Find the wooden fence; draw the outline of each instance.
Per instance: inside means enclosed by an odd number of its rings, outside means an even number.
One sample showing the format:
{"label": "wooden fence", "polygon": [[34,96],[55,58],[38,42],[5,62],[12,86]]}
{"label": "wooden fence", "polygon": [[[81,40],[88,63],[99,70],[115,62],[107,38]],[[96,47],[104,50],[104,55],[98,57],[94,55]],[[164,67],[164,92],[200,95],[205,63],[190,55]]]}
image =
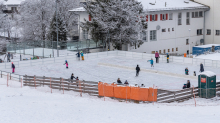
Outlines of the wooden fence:
{"label": "wooden fence", "polygon": [[[29,76],[25,75],[24,77],[23,75],[23,80],[24,86],[38,87],[43,86],[48,86],[52,88],[53,89],[58,89],[62,91],[63,90],[79,92],[86,93],[93,96],[99,96],[98,91],[98,82],[84,81],[79,81],[67,79],[59,78],[48,77],[42,76],[44,77],[34,76]],[[198,87],[193,87],[195,88],[189,88],[177,91],[172,91],[160,89],[158,89],[157,96],[157,102],[162,103],[181,102],[188,100],[194,97],[194,93],[196,97],[197,95],[198,97],[198,91],[199,91]],[[220,82],[217,82],[216,85],[216,89],[217,95],[220,95]],[[122,100],[124,99],[120,99],[118,100]]]}
{"label": "wooden fence", "polygon": [[53,89],[65,90],[70,91],[80,92],[84,93],[88,93],[90,95],[94,96],[98,96],[98,82],[84,81],[78,81],[69,79],[57,78],[48,77],[42,76],[44,77],[34,76],[30,76],[24,75],[23,78],[23,85],[26,86],[37,87],[44,86],[48,86]]}
{"label": "wooden fence", "polygon": [[[194,97],[194,93],[196,97],[197,95],[198,97],[198,89],[199,91],[198,87],[193,88],[195,89],[191,88],[189,88],[178,91],[171,91],[160,89],[158,89],[157,96],[157,102],[164,103],[178,102],[182,102],[190,99]],[[216,89],[217,95],[220,95],[218,92],[220,92],[220,82],[217,82],[216,85]]]}

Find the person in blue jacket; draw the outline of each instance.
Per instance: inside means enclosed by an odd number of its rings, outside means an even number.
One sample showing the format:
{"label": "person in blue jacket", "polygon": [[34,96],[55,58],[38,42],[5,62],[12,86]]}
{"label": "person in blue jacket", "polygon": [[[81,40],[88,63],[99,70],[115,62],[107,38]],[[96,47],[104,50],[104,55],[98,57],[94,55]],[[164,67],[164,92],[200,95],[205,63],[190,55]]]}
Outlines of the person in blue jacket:
{"label": "person in blue jacket", "polygon": [[84,56],[82,50],[81,52],[81,56],[82,60],[84,60]]}
{"label": "person in blue jacket", "polygon": [[146,61],[149,62],[150,62],[152,68],[153,67],[154,67],[153,63],[153,59],[151,57],[151,60]]}
{"label": "person in blue jacket", "polygon": [[80,61],[80,52],[79,52],[76,54],[79,61]]}

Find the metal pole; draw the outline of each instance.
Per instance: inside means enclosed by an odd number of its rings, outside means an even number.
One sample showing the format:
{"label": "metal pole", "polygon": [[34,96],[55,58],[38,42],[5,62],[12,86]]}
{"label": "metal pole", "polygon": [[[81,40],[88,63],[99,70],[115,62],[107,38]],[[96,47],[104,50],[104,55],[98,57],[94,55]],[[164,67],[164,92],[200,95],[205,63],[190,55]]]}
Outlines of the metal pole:
{"label": "metal pole", "polygon": [[189,29],[189,37],[188,41],[189,45],[189,59],[190,57],[190,33],[191,29]]}
{"label": "metal pole", "polygon": [[58,44],[58,28],[57,15],[57,0],[56,1],[56,24],[57,36],[57,57],[59,57]]}

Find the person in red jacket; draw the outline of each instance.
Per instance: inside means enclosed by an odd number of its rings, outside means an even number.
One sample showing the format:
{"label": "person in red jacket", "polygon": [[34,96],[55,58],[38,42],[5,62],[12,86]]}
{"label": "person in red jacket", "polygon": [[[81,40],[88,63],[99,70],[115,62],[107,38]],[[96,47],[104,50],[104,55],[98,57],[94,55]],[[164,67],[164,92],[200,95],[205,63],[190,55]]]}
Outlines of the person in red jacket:
{"label": "person in red jacket", "polygon": [[156,59],[156,63],[159,63],[159,54],[156,50],[155,57]]}

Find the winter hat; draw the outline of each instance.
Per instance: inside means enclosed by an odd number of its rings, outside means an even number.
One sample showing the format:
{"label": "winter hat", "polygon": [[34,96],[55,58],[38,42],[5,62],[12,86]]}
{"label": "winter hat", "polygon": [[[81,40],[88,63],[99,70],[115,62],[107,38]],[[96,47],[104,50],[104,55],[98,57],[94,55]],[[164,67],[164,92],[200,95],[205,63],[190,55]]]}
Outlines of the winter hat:
{"label": "winter hat", "polygon": [[13,65],[13,62],[12,63]]}
{"label": "winter hat", "polygon": [[67,60],[64,61],[67,62]]}

